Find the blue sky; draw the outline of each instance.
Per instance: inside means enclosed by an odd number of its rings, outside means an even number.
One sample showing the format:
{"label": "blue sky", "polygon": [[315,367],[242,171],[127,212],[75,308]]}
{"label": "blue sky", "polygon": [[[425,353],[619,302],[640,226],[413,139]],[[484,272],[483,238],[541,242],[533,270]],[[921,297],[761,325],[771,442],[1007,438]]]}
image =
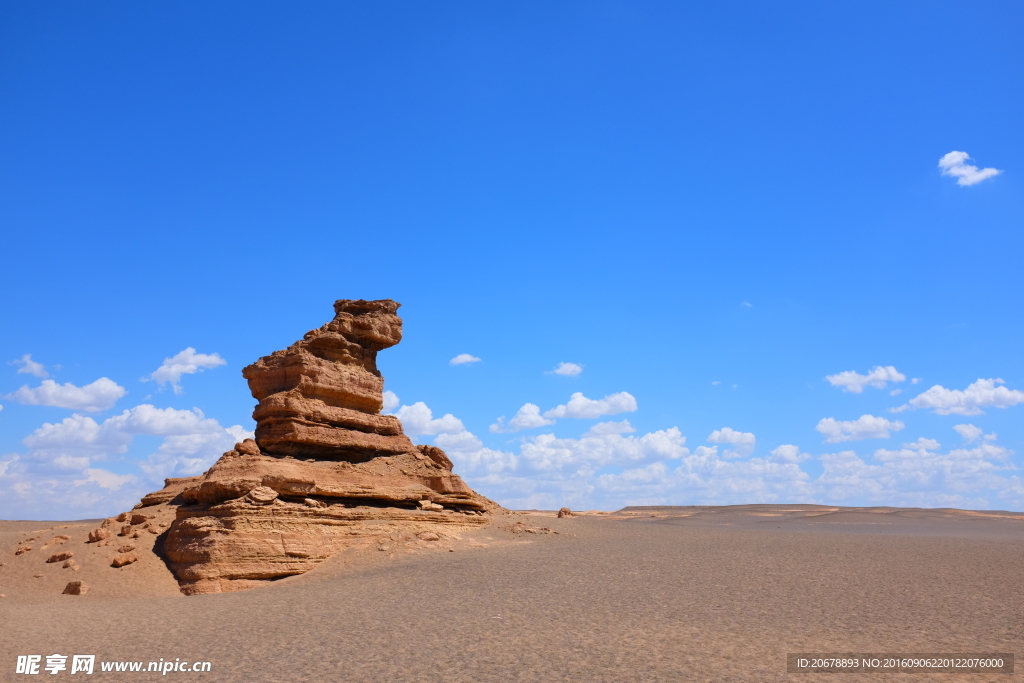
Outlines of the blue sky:
{"label": "blue sky", "polygon": [[[1021,294],[1024,47],[1019,39],[1024,7],[1014,2],[714,3],[206,3],[7,3],[0,7],[0,219],[5,287],[0,302],[0,518],[59,518],[114,514],[169,476],[199,473],[251,427],[252,400],[239,369],[329,320],[336,298],[392,298],[402,303],[406,339],[378,357],[398,412],[417,442],[442,444],[471,486],[511,507],[614,508],[627,504],[804,502],[1024,509],[1024,321]],[[582,367],[576,376],[552,372],[561,362]],[[459,353],[481,360],[452,365]]]}

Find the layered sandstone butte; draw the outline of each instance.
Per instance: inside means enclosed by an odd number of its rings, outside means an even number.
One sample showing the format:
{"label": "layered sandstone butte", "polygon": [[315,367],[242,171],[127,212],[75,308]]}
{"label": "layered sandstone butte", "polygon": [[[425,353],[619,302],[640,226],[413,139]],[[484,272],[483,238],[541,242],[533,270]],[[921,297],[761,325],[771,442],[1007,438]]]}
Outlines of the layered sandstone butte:
{"label": "layered sandstone butte", "polygon": [[186,595],[238,590],[307,571],[338,551],[396,533],[448,533],[486,523],[499,506],[472,491],[452,470],[452,463],[440,448],[413,445],[396,417],[380,414],[383,402],[383,379],[376,365],[376,353],[401,341],[402,325],[395,301],[338,300],[333,320],[288,348],[262,358],[242,371],[258,404],[254,413],[257,438],[239,443],[200,478],[169,480],[165,489],[145,497],[141,505],[177,504],[176,518],[167,533],[163,548],[169,565]]}

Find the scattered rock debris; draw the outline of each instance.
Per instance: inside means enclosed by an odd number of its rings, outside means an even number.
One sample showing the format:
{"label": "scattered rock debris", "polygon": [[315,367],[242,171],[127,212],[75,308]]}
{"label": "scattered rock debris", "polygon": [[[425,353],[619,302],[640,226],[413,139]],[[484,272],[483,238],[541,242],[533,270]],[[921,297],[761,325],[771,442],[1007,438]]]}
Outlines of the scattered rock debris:
{"label": "scattered rock debris", "polygon": [[110,529],[104,527],[100,527],[90,532],[89,533],[87,542],[93,543],[94,542],[99,542],[109,538],[111,535]]}
{"label": "scattered rock debris", "polygon": [[133,553],[123,553],[116,556],[112,561],[111,566],[118,568],[137,562],[139,558]]}
{"label": "scattered rock debris", "polygon": [[555,531],[548,527],[533,528],[529,527],[522,521],[519,521],[512,525],[510,530],[515,534],[527,533],[538,534],[559,534],[559,532]]}
{"label": "scattered rock debris", "polygon": [[70,536],[62,534],[54,537],[48,541],[44,544],[44,548],[51,545],[58,545],[70,540]]}

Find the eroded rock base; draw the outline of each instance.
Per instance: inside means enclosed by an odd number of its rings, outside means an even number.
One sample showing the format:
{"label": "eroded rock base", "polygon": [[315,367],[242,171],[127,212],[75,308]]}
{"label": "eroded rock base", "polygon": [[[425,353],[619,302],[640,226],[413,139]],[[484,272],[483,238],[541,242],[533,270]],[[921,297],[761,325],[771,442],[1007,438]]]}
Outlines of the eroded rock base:
{"label": "eroded rock base", "polygon": [[396,532],[443,535],[488,524],[491,512],[502,508],[476,493],[449,469],[451,464],[440,450],[424,446],[411,453],[381,457],[362,463],[294,459],[252,454],[255,444],[247,440],[223,456],[205,475],[191,479],[169,480],[167,489],[147,496],[142,504],[177,503],[176,516],[164,541],[163,552],[185,595],[243,590],[311,570],[327,558],[348,548],[367,548]]}
{"label": "eroded rock base", "polygon": [[182,592],[188,595],[244,590],[265,584],[269,581],[309,571],[331,556],[346,549],[369,550],[376,548],[378,539],[388,538],[397,530],[422,534],[429,540],[450,531],[480,527],[489,521],[484,516],[388,508],[330,506],[319,510],[297,503],[278,500],[268,505],[255,506],[245,501],[234,501],[200,510],[183,509],[166,546],[171,568],[178,579]]}

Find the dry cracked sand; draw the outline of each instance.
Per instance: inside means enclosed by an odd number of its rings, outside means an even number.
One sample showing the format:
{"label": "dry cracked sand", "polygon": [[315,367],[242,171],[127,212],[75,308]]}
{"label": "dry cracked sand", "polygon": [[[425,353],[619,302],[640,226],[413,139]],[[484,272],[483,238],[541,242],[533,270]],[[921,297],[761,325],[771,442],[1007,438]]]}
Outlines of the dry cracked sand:
{"label": "dry cracked sand", "polygon": [[[640,508],[561,519],[542,512],[509,515],[489,526],[428,542],[396,534],[379,548],[344,551],[311,572],[244,592],[185,597],[152,549],[156,535],[131,540],[140,559],[119,569],[109,566],[123,538],[103,547],[83,542],[94,523],[0,522],[0,681],[32,680],[14,673],[17,654],[95,654],[98,661],[202,660],[211,662],[210,673],[167,673],[168,680],[195,681],[525,682],[576,681],[1009,681],[1021,674],[786,674],[787,652],[1007,652],[1021,654],[1024,637],[1024,518],[1021,513],[770,505],[703,508]],[[143,680],[159,674],[100,672],[97,680]],[[85,595],[61,595],[65,583],[84,580],[92,589]],[[62,551],[73,551],[78,570],[45,560]],[[560,533],[512,533],[509,526],[516,521]],[[42,547],[61,534],[70,538]],[[22,544],[33,549],[14,555]]]}

